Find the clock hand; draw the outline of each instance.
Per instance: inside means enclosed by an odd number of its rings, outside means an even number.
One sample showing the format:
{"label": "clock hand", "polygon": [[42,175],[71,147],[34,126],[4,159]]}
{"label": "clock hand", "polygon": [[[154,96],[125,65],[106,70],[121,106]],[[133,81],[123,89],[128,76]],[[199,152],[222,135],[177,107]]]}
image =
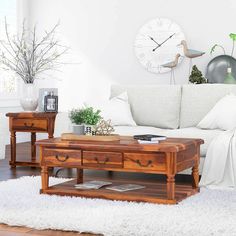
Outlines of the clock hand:
{"label": "clock hand", "polygon": [[156,39],[155,41],[153,37],[150,36],[148,37],[158,45],[159,45],[161,44],[157,43]]}
{"label": "clock hand", "polygon": [[161,46],[167,41],[172,38],[175,34],[175,33],[171,35],[160,44],[157,46],[155,46],[157,47],[152,50],[154,51]]}

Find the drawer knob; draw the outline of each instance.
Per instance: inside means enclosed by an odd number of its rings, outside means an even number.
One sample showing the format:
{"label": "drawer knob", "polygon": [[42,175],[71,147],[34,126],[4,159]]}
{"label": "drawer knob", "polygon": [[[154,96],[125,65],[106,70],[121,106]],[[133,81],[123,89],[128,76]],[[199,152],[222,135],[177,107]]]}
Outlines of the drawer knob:
{"label": "drawer knob", "polygon": [[29,125],[26,123],[24,123],[24,126],[27,127],[32,128],[34,125],[34,123],[32,123]]}
{"label": "drawer knob", "polygon": [[57,155],[55,155],[55,157],[58,161],[63,162],[64,162],[70,157],[67,155],[64,157],[60,157]]}
{"label": "drawer knob", "polygon": [[97,164],[103,164],[103,165],[107,163],[109,160],[109,159],[107,156],[104,161],[100,161],[96,156],[95,158],[95,162],[96,160]]}
{"label": "drawer knob", "polygon": [[152,161],[151,160],[147,160],[149,161],[145,164],[143,164],[139,161],[141,160],[136,160],[136,162],[139,166],[144,167],[149,167],[152,163]]}

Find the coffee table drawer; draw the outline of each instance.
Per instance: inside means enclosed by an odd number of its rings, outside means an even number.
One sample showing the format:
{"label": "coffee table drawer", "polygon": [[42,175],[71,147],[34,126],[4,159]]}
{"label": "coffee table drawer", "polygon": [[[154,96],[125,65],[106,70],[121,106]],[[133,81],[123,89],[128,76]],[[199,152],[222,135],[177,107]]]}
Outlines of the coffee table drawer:
{"label": "coffee table drawer", "polygon": [[47,120],[43,119],[29,119],[25,118],[27,119],[14,119],[13,122],[13,129],[16,130],[22,131],[24,130],[28,131],[29,130],[37,130],[37,132],[41,130],[42,131],[47,131],[48,127]]}
{"label": "coffee table drawer", "polygon": [[43,150],[41,164],[43,165],[54,166],[67,167],[71,167],[81,165],[81,152],[80,150],[76,150],[58,149],[54,149],[46,148],[44,149]]}
{"label": "coffee table drawer", "polygon": [[123,166],[122,155],[121,153],[111,152],[101,152],[87,151],[83,151],[83,166],[94,167],[105,167],[103,168],[109,167],[113,167],[122,168]]}
{"label": "coffee table drawer", "polygon": [[138,169],[142,170],[165,171],[166,169],[166,158],[165,153],[151,154],[130,153],[125,153],[124,156],[124,168],[127,169],[134,169],[138,170]]}

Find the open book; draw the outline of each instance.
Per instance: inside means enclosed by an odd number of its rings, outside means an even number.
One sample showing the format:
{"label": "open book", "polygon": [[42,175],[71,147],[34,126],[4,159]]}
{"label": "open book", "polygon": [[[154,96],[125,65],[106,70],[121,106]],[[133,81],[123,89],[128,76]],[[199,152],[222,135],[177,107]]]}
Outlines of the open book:
{"label": "open book", "polygon": [[89,181],[81,184],[77,184],[73,186],[77,189],[98,189],[104,186],[110,185],[112,184],[111,182],[99,181]]}
{"label": "open book", "polygon": [[126,184],[122,185],[109,187],[106,187],[106,189],[112,190],[120,192],[122,192],[134,190],[145,188],[145,186],[133,184]]}

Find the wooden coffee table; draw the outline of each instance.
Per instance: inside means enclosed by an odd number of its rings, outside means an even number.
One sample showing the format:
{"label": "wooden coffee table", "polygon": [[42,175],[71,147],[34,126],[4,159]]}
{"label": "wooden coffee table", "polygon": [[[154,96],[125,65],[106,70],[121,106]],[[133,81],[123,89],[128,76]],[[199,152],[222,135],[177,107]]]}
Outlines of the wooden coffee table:
{"label": "wooden coffee table", "polygon": [[[58,138],[37,141],[36,143],[40,148],[40,155],[42,186],[41,193],[48,194],[89,197],[90,198],[100,198],[116,200],[139,201],[169,204],[175,204],[184,199],[198,192],[199,174],[198,168],[200,157],[200,145],[204,143],[202,139],[170,138],[157,144],[140,144],[131,137],[122,136],[120,141],[105,142],[97,141],[65,141]],[[167,175],[167,182],[152,184],[154,183],[143,182],[145,189],[134,190],[120,193],[112,190],[108,190],[104,187],[97,190],[79,190],[74,188],[74,183],[83,183],[83,169],[89,169],[113,171],[124,172],[135,172]],[[77,168],[77,179],[72,181],[53,186],[49,186],[49,178],[48,169],[51,167]],[[192,185],[175,183],[175,175],[180,172],[188,168],[192,168],[192,176],[193,178]],[[121,179],[123,180],[115,179],[113,185],[116,185],[128,183],[132,183],[132,181]]]}

